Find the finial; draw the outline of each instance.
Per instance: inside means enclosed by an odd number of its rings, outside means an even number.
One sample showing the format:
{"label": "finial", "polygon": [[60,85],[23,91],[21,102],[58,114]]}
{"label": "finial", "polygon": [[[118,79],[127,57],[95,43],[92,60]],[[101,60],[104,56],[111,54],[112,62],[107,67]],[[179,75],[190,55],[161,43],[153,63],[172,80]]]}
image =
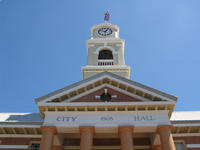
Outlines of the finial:
{"label": "finial", "polygon": [[110,15],[108,11],[105,13],[104,14],[104,21],[107,21],[108,23],[110,16]]}

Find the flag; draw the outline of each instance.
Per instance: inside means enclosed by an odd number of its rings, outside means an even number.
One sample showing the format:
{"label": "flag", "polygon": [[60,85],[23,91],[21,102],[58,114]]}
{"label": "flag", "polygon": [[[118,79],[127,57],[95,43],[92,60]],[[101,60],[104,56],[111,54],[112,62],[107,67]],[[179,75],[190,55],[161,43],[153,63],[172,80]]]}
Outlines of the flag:
{"label": "flag", "polygon": [[110,16],[109,12],[106,12],[104,15],[104,21],[109,21]]}

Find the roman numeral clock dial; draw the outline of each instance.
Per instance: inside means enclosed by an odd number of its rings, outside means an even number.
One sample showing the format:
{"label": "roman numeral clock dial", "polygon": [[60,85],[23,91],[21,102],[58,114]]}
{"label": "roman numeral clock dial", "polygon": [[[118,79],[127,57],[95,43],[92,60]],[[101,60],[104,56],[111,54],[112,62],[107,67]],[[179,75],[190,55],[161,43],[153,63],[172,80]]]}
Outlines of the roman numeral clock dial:
{"label": "roman numeral clock dial", "polygon": [[106,36],[112,34],[112,29],[104,27],[105,28],[101,28],[98,30],[98,34],[102,36]]}

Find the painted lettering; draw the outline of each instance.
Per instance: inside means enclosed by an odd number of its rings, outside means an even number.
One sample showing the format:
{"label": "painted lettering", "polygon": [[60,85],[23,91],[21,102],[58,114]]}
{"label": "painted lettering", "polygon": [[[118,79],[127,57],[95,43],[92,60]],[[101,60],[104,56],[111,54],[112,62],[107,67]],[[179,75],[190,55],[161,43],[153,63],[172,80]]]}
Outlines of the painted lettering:
{"label": "painted lettering", "polygon": [[77,119],[77,117],[63,117],[59,116],[55,119],[59,122],[75,122]]}
{"label": "painted lettering", "polygon": [[136,115],[138,116],[134,116],[134,121],[153,121],[153,119],[154,121],[153,116],[149,115],[144,116],[140,116]]}
{"label": "painted lettering", "polygon": [[57,117],[56,121],[57,119],[57,121],[61,121],[61,117]]}
{"label": "painted lettering", "polygon": [[110,121],[114,120],[113,117],[110,117],[104,116],[99,119],[102,121]]}
{"label": "painted lettering", "polygon": [[72,117],[72,121],[75,122],[77,118],[78,117]]}

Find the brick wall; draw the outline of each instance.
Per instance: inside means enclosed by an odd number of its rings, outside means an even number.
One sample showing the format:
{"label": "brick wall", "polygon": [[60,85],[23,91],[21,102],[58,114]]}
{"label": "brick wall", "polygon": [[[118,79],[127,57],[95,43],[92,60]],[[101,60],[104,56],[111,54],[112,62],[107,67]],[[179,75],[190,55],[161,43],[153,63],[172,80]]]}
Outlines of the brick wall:
{"label": "brick wall", "polygon": [[[184,141],[186,145],[187,148],[187,143],[188,144],[200,144],[200,136],[187,136],[189,137],[185,136],[183,137],[173,137],[174,141]],[[186,149],[189,150],[200,150],[200,148],[188,148]]]}
{"label": "brick wall", "polygon": [[104,87],[104,88],[98,90],[87,95],[83,96],[80,98],[73,100],[73,102],[103,102],[99,99],[96,99],[95,96],[99,96],[104,93],[104,89],[107,89],[109,94],[112,95],[117,95],[117,98],[110,99],[112,100],[109,102],[138,102],[142,100],[139,100],[130,96],[124,94],[108,87]]}

